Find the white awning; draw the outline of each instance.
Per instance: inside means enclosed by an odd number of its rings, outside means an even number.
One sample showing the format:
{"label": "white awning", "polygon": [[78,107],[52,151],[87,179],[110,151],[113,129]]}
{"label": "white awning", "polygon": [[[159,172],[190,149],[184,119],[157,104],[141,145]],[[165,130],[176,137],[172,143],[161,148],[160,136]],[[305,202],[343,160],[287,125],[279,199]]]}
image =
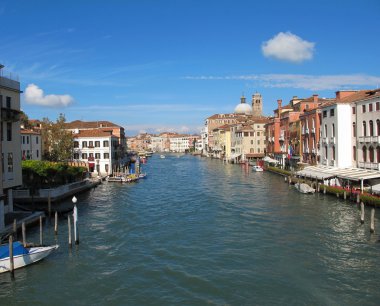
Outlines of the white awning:
{"label": "white awning", "polygon": [[230,158],[233,159],[234,159],[242,155],[243,154],[239,154],[235,153],[236,154],[232,154]]}
{"label": "white awning", "polygon": [[305,176],[309,178],[315,178],[321,180],[336,177],[353,181],[358,181],[372,179],[376,178],[380,178],[380,171],[369,170],[358,168],[338,168],[319,165],[317,166],[312,166],[306,167],[302,170],[296,172],[296,176]]}
{"label": "white awning", "polygon": [[268,156],[265,156],[263,159],[264,162],[273,163],[277,164],[278,163],[280,162]]}

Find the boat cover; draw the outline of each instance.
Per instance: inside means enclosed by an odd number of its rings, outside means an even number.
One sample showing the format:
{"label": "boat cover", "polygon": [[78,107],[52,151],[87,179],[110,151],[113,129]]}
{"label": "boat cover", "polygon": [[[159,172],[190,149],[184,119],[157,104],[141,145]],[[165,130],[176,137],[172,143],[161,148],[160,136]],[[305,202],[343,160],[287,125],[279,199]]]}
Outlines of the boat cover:
{"label": "boat cover", "polygon": [[[24,248],[23,244],[17,241],[13,243],[13,255],[15,256],[24,254],[28,254],[28,250],[25,248]],[[0,259],[6,258],[9,257],[9,244],[4,245],[0,246]]]}

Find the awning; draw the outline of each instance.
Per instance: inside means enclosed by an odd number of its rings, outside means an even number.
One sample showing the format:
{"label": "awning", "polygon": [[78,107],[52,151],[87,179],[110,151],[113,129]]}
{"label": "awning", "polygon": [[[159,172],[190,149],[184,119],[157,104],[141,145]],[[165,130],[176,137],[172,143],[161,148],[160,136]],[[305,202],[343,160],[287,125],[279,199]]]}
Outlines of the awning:
{"label": "awning", "polygon": [[274,163],[276,164],[280,162],[268,156],[265,156],[263,159],[263,161],[270,163]]}
{"label": "awning", "polygon": [[352,181],[358,181],[372,179],[376,178],[380,178],[380,171],[369,170],[358,168],[338,168],[319,165],[320,166],[312,166],[306,167],[302,170],[296,172],[296,175],[301,176],[305,176],[311,178],[316,178],[321,180],[336,177],[343,179],[346,179]]}
{"label": "awning", "polygon": [[243,154],[239,154],[235,153],[236,154],[232,154],[230,158],[233,159],[234,159],[242,155]]}

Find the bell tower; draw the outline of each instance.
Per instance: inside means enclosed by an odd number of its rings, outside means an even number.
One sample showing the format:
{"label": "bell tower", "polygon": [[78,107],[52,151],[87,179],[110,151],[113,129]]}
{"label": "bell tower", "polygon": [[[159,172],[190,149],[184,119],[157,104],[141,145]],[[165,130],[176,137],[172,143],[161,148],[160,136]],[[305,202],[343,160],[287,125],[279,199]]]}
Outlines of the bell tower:
{"label": "bell tower", "polygon": [[252,115],[256,117],[258,117],[262,116],[262,98],[261,94],[260,94],[256,92],[253,96],[252,94]]}

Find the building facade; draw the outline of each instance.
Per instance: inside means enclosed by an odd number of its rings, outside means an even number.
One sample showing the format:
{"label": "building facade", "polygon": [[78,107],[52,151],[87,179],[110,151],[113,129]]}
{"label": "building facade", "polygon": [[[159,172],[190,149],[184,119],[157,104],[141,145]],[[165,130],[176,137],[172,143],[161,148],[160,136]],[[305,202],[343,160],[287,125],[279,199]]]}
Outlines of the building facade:
{"label": "building facade", "polygon": [[41,160],[42,148],[42,141],[40,132],[35,130],[21,129],[21,140],[20,138],[21,146],[21,156],[22,160]]}

